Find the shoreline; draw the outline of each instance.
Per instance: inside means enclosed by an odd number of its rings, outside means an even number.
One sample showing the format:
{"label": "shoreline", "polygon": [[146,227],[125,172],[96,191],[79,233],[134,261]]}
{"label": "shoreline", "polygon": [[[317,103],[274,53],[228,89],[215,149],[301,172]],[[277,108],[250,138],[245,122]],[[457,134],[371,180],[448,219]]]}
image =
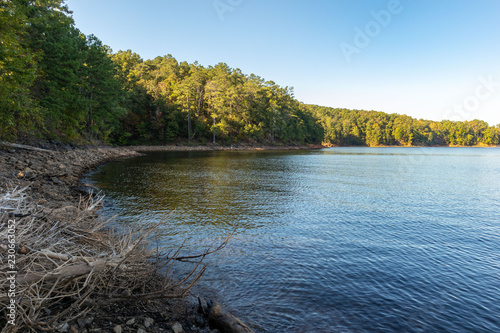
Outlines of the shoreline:
{"label": "shoreline", "polygon": [[[26,146],[22,148],[0,144],[0,196],[13,187],[27,188],[26,193],[30,202],[47,214],[57,218],[63,222],[75,215],[64,212],[68,207],[76,211],[82,204],[81,197],[89,194],[84,189],[81,181],[84,176],[104,163],[125,158],[141,156],[141,152],[164,151],[231,151],[231,147],[223,146],[189,146],[185,145],[110,147],[83,147],[79,148],[59,147],[48,147],[51,149],[43,149]],[[68,333],[73,327],[79,332],[96,333],[113,332],[117,326],[122,326],[125,332],[142,330],[143,333],[152,332],[170,332],[175,325],[182,327],[185,333],[212,333],[208,323],[209,310],[204,309],[204,315],[199,313],[198,299],[193,296],[179,299],[163,299],[145,302],[141,301],[129,301],[119,304],[118,308],[109,307],[93,310],[81,318],[76,318],[68,323]],[[326,148],[318,145],[306,146],[245,146],[233,147],[233,150],[257,151],[272,150],[308,150]],[[97,211],[100,207],[96,207],[88,218],[94,225],[100,223]],[[154,324],[145,327],[146,320],[153,320]],[[403,148],[423,148],[421,147],[407,147],[395,146]],[[230,318],[234,318],[229,313],[225,315]],[[5,214],[1,209],[0,213]],[[108,234],[113,232],[108,230]]]}
{"label": "shoreline", "polygon": [[464,146],[457,145],[439,146],[415,146],[387,145],[369,146],[351,145],[345,146],[325,144],[293,145],[287,145],[281,146],[277,145],[273,146],[265,145],[260,146],[234,145],[233,147],[229,146],[209,145],[197,145],[175,144],[169,144],[171,145],[149,146],[125,146],[119,147],[130,149],[139,152],[170,151],[268,151],[291,150],[314,150],[328,148],[500,148],[498,145],[486,145]]}
{"label": "shoreline", "polygon": [[[20,148],[0,145],[0,198],[14,189],[25,189],[25,196],[31,205],[51,218],[58,219],[56,223],[69,224],[74,217],[82,208],[82,199],[86,193],[82,188],[81,178],[99,166],[110,161],[143,155],[134,147],[95,147],[43,149],[26,146]],[[250,328],[214,303],[213,307],[207,308],[206,303],[212,303],[200,299],[188,293],[184,298],[161,298],[150,300],[131,299],[117,304],[98,306],[87,311],[81,316],[69,319],[65,322],[53,323],[62,332],[93,332],[97,333],[112,332],[159,332],[214,333],[218,331],[212,328],[233,324],[236,328],[226,332],[253,332]],[[91,210],[85,217],[90,228],[101,223],[101,217],[96,213],[100,209],[99,205]],[[28,329],[27,325],[19,316],[13,331]],[[111,229],[105,226],[104,231],[100,229],[107,237],[116,237]],[[174,150],[201,150],[195,147],[177,146]],[[0,212],[3,220],[13,215],[3,208]],[[60,311],[60,309],[52,309],[49,302],[47,313]],[[22,262],[24,253],[18,252],[18,262]],[[6,329],[8,324],[0,317],[0,322]],[[19,214],[13,216],[27,216],[33,213]],[[17,270],[21,273],[25,267],[19,266]],[[2,289],[6,288],[7,284],[1,284]],[[201,303],[205,304],[205,308],[200,308]],[[36,311],[43,311],[42,307]]]}
{"label": "shoreline", "polygon": [[265,145],[258,146],[236,145],[231,146],[209,145],[197,145],[175,144],[170,145],[152,146],[126,146],[126,148],[132,149],[138,152],[165,151],[261,151],[270,150],[274,151],[279,150],[308,150],[326,148],[321,145],[286,145],[282,146],[278,145],[273,146]]}

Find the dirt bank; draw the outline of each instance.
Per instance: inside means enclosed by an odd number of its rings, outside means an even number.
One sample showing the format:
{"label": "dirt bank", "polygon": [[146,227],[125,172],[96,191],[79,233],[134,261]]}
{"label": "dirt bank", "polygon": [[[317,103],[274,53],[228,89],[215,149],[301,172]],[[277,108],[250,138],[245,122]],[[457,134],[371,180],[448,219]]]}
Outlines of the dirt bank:
{"label": "dirt bank", "polygon": [[[80,244],[87,253],[99,253],[103,247],[94,247],[88,241],[74,240],[80,235],[68,233],[69,227],[57,229],[75,222],[76,216],[82,228],[91,228],[102,223],[94,207],[89,208],[82,204],[82,197],[85,193],[78,182],[82,175],[99,165],[111,160],[139,155],[136,149],[144,151],[161,150],[157,147],[112,148],[105,147],[95,148],[50,147],[42,149],[16,148],[0,145],[0,197],[12,198],[14,193],[21,193],[15,201],[18,206],[10,205],[7,199],[1,204],[6,203],[0,210],[0,233],[7,235],[7,220],[16,218],[20,229],[25,233],[30,233],[30,228],[22,229],[20,224],[27,223],[32,228],[36,225],[59,231],[57,237],[53,242],[62,243]],[[123,296],[119,302],[88,303],[91,298],[99,299],[99,295],[94,295],[92,290],[86,291],[80,303],[70,299],[77,298],[74,293],[67,297],[51,302],[45,300],[43,309],[18,308],[18,314],[13,325],[7,323],[7,284],[0,284],[0,329],[4,332],[18,331],[22,332],[47,330],[51,331],[88,333],[93,332],[178,332],[219,332],[209,327],[210,310],[204,309],[204,315],[198,312],[198,299],[192,296],[179,299],[135,299],[129,295]],[[23,286],[23,295],[17,295],[18,307],[26,301],[26,295],[33,292],[33,286],[40,286],[65,269],[83,268],[85,262],[72,266],[67,263],[82,258],[90,265],[99,262],[72,250],[59,247],[58,254],[54,252],[57,247],[40,249],[31,244],[37,236],[32,234],[29,238],[25,234],[18,236],[27,244],[16,244],[18,278],[23,271],[22,281],[37,281],[31,286]],[[0,244],[0,254],[3,263],[7,257],[7,239],[3,235]],[[155,290],[157,283],[149,278],[147,285],[141,285],[143,295]],[[37,280],[35,259],[44,263],[44,277]],[[80,279],[68,273],[57,278],[56,282],[68,280],[68,284]],[[205,150],[205,148],[171,146],[162,150]],[[86,276],[88,281],[77,281],[84,289],[95,274],[92,269]],[[29,270],[25,269],[23,258],[32,254]],[[108,230],[105,226],[97,231],[100,235],[104,232],[109,240]],[[98,280],[92,288],[101,287]],[[66,262],[55,262],[65,257]],[[49,294],[53,297],[54,290],[49,290]],[[49,265],[56,266],[51,272]],[[66,310],[64,304],[70,304]],[[207,149],[214,150],[214,146]],[[23,207],[19,207],[21,200]]]}

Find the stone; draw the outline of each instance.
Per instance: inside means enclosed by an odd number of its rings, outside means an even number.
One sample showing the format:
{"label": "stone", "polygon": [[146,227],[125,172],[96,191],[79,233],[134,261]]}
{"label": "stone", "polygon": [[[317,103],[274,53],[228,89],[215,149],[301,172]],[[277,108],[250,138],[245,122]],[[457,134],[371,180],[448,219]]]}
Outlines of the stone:
{"label": "stone", "polygon": [[203,327],[205,325],[205,321],[204,321],[203,317],[202,317],[198,315],[196,316],[195,316],[194,320],[194,324],[199,327]]}
{"label": "stone", "polygon": [[154,320],[153,319],[148,317],[148,318],[145,319],[144,324],[145,327],[148,328],[154,323]]}
{"label": "stone", "polygon": [[62,185],[62,182],[56,177],[52,177],[51,180],[52,182],[58,185]]}
{"label": "stone", "polygon": [[94,320],[94,317],[86,317],[82,318],[79,318],[77,321],[79,327],[84,328],[92,324]]}
{"label": "stone", "polygon": [[177,322],[172,325],[172,329],[174,333],[183,333],[184,331],[182,325],[178,322]]}
{"label": "stone", "polygon": [[121,325],[117,325],[113,328],[113,332],[116,333],[122,333],[123,331]]}
{"label": "stone", "polygon": [[27,178],[31,178],[35,176],[35,173],[31,168],[27,167],[22,171],[24,172],[24,176]]}
{"label": "stone", "polygon": [[36,175],[34,171],[31,168],[27,167],[25,168],[17,174],[17,178],[31,178],[35,176]]}
{"label": "stone", "polygon": [[66,323],[59,325],[57,328],[58,332],[59,332],[63,333],[68,332],[69,328],[69,324],[67,323]]}
{"label": "stone", "polygon": [[140,328],[137,330],[137,333],[146,333],[146,331],[144,329]]}
{"label": "stone", "polygon": [[125,323],[128,325],[134,325],[136,321],[136,320],[137,319],[133,318],[129,320]]}

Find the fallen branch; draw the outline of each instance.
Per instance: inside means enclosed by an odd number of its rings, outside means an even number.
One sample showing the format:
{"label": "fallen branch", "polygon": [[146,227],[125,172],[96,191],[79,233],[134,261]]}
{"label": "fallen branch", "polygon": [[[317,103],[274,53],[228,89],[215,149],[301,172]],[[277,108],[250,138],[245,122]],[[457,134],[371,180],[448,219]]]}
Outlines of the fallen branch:
{"label": "fallen branch", "polygon": [[4,142],[0,142],[0,145],[6,146],[8,147],[22,149],[35,151],[42,152],[53,153],[53,151],[48,150],[40,148],[38,148],[26,145],[12,143]]}
{"label": "fallen branch", "polygon": [[223,243],[222,243],[216,248],[212,250],[207,251],[202,254],[189,256],[175,256],[172,258],[173,260],[182,261],[190,259],[196,259],[203,258],[208,255],[219,251],[226,247],[236,230],[233,230],[225,240]]}
{"label": "fallen branch", "polygon": [[104,270],[107,265],[106,261],[102,260],[96,260],[87,264],[83,264],[68,266],[46,273],[31,272],[22,276],[17,277],[16,281],[18,285],[31,284],[41,281],[48,282],[68,278],[72,278],[88,274],[93,271],[94,272],[99,272]]}
{"label": "fallen branch", "polygon": [[224,333],[255,333],[251,328],[244,323],[238,318],[233,315],[220,306],[217,302],[208,301],[198,298],[199,306],[199,312],[205,315],[207,318],[211,327],[219,330]]}
{"label": "fallen branch", "polygon": [[[202,254],[180,257],[181,248],[170,251],[168,256],[162,255],[162,249],[157,246],[155,250],[151,248],[152,236],[160,224],[144,224],[136,223],[137,227],[126,232],[118,232],[103,221],[96,218],[92,212],[102,197],[92,198],[75,207],[68,206],[57,209],[48,209],[38,206],[29,200],[26,189],[12,187],[10,192],[0,190],[0,206],[8,208],[0,213],[0,293],[0,311],[4,310],[3,304],[8,304],[10,283],[6,278],[6,272],[16,270],[16,296],[17,312],[15,329],[19,331],[55,331],[62,324],[85,313],[92,307],[124,301],[184,297],[187,293],[202,277],[206,269],[202,262],[206,256],[224,248],[233,234],[229,235],[223,243],[213,249],[207,249]],[[31,213],[15,217],[15,269],[9,268],[8,259],[10,248],[8,238],[10,221],[13,214],[24,210]],[[194,265],[191,271],[179,281],[172,281],[169,271],[176,262],[193,258]],[[7,327],[5,317],[0,317],[0,327]],[[161,270],[163,277],[158,279]]]}

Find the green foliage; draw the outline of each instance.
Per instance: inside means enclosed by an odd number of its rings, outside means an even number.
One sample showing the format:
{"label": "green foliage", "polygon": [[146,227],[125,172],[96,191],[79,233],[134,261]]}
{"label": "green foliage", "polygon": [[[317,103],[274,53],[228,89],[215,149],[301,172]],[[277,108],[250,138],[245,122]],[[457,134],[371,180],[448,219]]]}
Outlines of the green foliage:
{"label": "green foliage", "polygon": [[496,127],[489,127],[486,122],[478,120],[459,122],[446,120],[438,122],[413,118],[405,115],[393,114],[388,114],[381,112],[330,108],[313,105],[309,105],[310,110],[319,121],[325,132],[324,142],[333,145],[360,145],[377,146],[381,145],[420,146],[456,145],[464,146],[485,145],[499,145],[500,128]]}
{"label": "green foliage", "polygon": [[419,120],[403,115],[369,111],[338,109],[302,104],[295,99],[292,88],[280,86],[253,74],[247,75],[222,63],[207,68],[196,63],[178,62],[171,54],[146,61],[130,50],[113,53],[96,36],[84,36],[75,26],[69,10],[62,0],[2,0],[0,6],[0,140],[21,140],[25,134],[64,141],[91,142],[97,140],[120,144],[162,144],[178,140],[192,140],[203,143],[211,141],[226,144],[245,142],[288,144],[301,143],[325,143],[335,145],[465,145],[500,145],[500,129],[478,120],[462,122]]}
{"label": "green foliage", "polygon": [[10,139],[14,139],[23,132],[32,131],[35,123],[39,122],[39,110],[37,105],[31,97],[29,88],[35,79],[36,75],[36,54],[26,46],[26,42],[28,22],[25,9],[18,2],[10,1],[2,1],[0,4],[0,138]]}
{"label": "green foliage", "polygon": [[116,75],[115,65],[109,57],[109,50],[94,36],[85,36],[75,27],[69,11],[62,0],[13,0],[0,2],[0,29],[2,40],[0,47],[0,137],[9,140],[21,140],[24,133],[65,141],[88,141],[94,138],[105,140],[121,126],[120,119],[125,112],[124,108],[119,108],[121,85]]}
{"label": "green foliage", "polygon": [[273,82],[266,82],[253,74],[249,76],[222,63],[206,68],[197,64],[180,63],[170,55],[144,61],[136,54],[129,50],[116,53],[111,57],[120,70],[120,78],[128,93],[124,107],[128,108],[128,113],[122,120],[123,128],[127,130],[129,143],[164,143],[179,139],[192,139],[202,142],[212,141],[227,144],[238,142],[251,142],[310,143],[320,143],[323,138],[323,132],[307,108],[294,99],[292,89],[280,87]]}

